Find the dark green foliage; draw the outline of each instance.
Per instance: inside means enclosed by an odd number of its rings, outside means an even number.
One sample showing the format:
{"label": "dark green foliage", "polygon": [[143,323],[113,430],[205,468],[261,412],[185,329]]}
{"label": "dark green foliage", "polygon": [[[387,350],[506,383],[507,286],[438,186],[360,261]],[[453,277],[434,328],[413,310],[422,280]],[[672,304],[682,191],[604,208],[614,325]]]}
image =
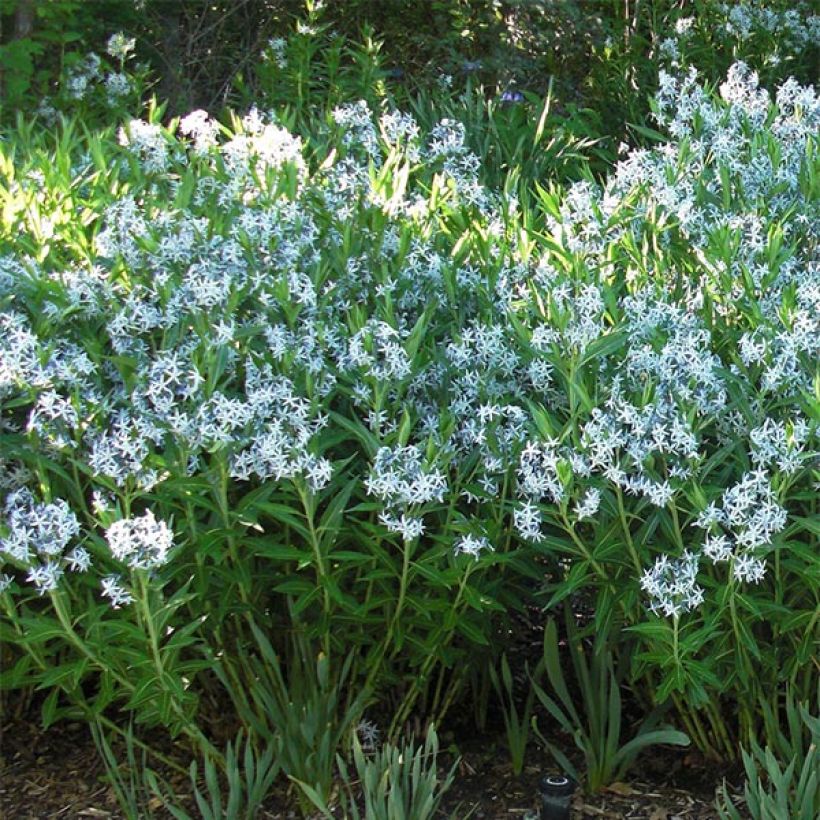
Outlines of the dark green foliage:
{"label": "dark green foliage", "polygon": [[562,668],[556,623],[551,619],[545,628],[542,663],[550,687],[544,688],[533,678],[532,685],[534,692],[554,723],[570,736],[584,757],[584,770],[580,773],[556,744],[546,739],[533,719],[533,728],[559,766],[578,783],[583,779],[587,791],[594,792],[623,777],[641,751],[653,745],[664,744],[686,746],[691,742],[684,733],[659,724],[661,710],[654,711],[646,717],[629,740],[621,742],[623,720],[621,690],[624,675],[616,673],[613,649],[605,633],[597,633],[589,647],[583,637],[583,632],[574,625],[574,616],[566,607],[567,650],[572,662],[573,678],[568,679]]}

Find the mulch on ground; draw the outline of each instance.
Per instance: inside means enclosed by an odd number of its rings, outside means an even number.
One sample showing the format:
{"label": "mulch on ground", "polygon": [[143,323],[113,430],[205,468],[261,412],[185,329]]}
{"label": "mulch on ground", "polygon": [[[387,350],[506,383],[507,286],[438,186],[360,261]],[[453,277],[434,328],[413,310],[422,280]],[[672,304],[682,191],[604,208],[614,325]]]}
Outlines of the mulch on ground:
{"label": "mulch on ground", "polygon": [[[122,818],[113,789],[105,782],[105,771],[94,746],[88,727],[80,723],[61,723],[42,731],[35,716],[5,718],[0,725],[0,817],[9,820],[37,820],[51,818]],[[636,766],[633,777],[595,796],[576,794],[573,803],[573,820],[620,818],[651,820],[711,820],[718,817],[713,807],[714,788],[723,778],[690,753],[656,749]],[[456,781],[446,801],[447,812],[456,818],[533,820],[537,817],[538,781],[544,771],[537,765],[528,765],[520,777],[512,776],[502,738],[491,740],[476,738],[464,746]],[[300,817],[298,810],[283,791],[272,795],[259,817],[275,820]],[[190,788],[183,776],[159,770],[175,786],[178,795],[190,798]],[[157,818],[169,817],[156,801]],[[177,750],[180,764],[187,765],[182,749]],[[532,758],[537,761],[541,754],[533,749]]]}

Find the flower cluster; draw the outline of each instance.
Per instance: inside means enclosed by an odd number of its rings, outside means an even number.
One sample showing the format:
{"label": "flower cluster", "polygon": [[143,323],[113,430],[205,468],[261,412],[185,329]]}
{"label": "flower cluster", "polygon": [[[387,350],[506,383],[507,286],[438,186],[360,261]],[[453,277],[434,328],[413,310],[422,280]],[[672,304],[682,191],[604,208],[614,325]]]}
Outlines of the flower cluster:
{"label": "flower cluster", "polygon": [[[605,182],[577,181],[538,216],[544,229],[529,237],[517,214],[481,183],[480,166],[462,122],[445,118],[425,132],[410,114],[389,110],[376,117],[364,102],[337,108],[323,153],[256,108],[228,129],[200,110],[181,119],[177,132],[136,119],[122,129],[114,170],[131,180],[100,215],[89,255],[60,265],[19,255],[0,258],[0,394],[14,406],[2,423],[54,458],[85,465],[94,491],[136,498],[147,507],[185,477],[210,487],[216,474],[238,493],[269,485],[296,485],[299,498],[331,488],[339,465],[386,538],[412,541],[457,521],[477,521],[472,535],[441,533],[456,554],[480,555],[502,548],[487,520],[508,528],[513,545],[546,544],[568,529],[582,545],[620,504],[630,507],[625,523],[676,516],[686,505],[706,534],[702,547],[681,558],[680,540],[669,540],[643,582],[656,613],[683,614],[702,599],[695,574],[729,570],[739,582],[758,582],[765,573],[765,554],[786,526],[788,483],[803,482],[817,458],[816,429],[804,400],[816,377],[820,332],[820,272],[811,251],[820,226],[807,179],[820,111],[814,90],[787,81],[773,101],[747,66],[736,64],[716,97],[693,74],[662,74],[655,112],[670,141],[626,153]],[[131,568],[152,569],[170,560],[171,529],[150,514],[105,525],[111,554]],[[11,517],[2,552],[19,558],[30,541],[24,513]],[[714,485],[715,459],[733,447],[739,462]],[[106,575],[105,592],[117,606],[128,598],[123,582]],[[85,557],[63,558],[62,546],[53,566],[83,568]],[[88,162],[77,160],[78,188],[91,182]],[[20,183],[22,193],[36,196],[34,175]]]}
{"label": "flower cluster", "polygon": [[88,105],[99,104],[107,112],[121,108],[138,96],[140,77],[145,75],[145,65],[133,63],[135,39],[129,38],[120,31],[108,37],[105,56],[92,52],[81,56],[75,53],[67,55],[66,68],[55,94],[41,99],[37,112],[49,124],[55,124],[59,110],[75,110],[78,104]]}
{"label": "flower cluster", "polygon": [[495,550],[486,536],[479,536],[468,534],[457,539],[453,546],[453,551],[455,555],[464,554],[468,555],[477,560],[484,552]]}
{"label": "flower cluster", "polygon": [[370,473],[364,484],[368,493],[387,503],[379,518],[390,531],[401,533],[405,540],[413,540],[424,533],[423,517],[407,512],[412,508],[421,506],[434,501],[442,502],[447,488],[446,478],[440,470],[425,468],[420,448],[412,446],[391,448],[383,447],[376,453]]}
{"label": "flower cluster", "polygon": [[760,582],[765,574],[766,564],[756,553],[758,549],[771,544],[774,536],[785,528],[787,515],[785,509],[778,503],[768,475],[764,469],[742,475],[738,483],[724,491],[720,506],[713,502],[698,517],[696,525],[708,531],[703,547],[704,554],[714,562],[731,560],[734,577],[740,581]]}
{"label": "flower cluster", "polygon": [[170,551],[173,545],[173,533],[168,525],[164,522],[156,520],[150,509],[141,516],[117,521],[106,530],[106,541],[113,557],[133,569],[150,570],[161,566],[168,561]]}
{"label": "flower cluster", "polygon": [[67,546],[80,534],[79,521],[65,500],[61,499],[51,503],[38,502],[26,487],[10,493],[5,500],[4,516],[8,534],[0,540],[0,553],[5,553],[15,565],[28,569],[27,579],[41,594],[56,589],[67,567],[72,570],[84,571],[89,567],[88,553],[78,545],[72,552],[66,553]]}
{"label": "flower cluster", "polygon": [[701,604],[704,598],[704,590],[696,583],[699,561],[697,555],[687,551],[678,559],[671,560],[664,555],[659,557],[652,568],[646,570],[641,579],[641,588],[650,598],[650,608],[656,614],[677,617],[694,609]]}
{"label": "flower cluster", "polygon": [[678,70],[708,42],[712,49],[724,48],[745,61],[752,57],[757,65],[773,68],[792,61],[813,44],[817,43],[820,36],[820,18],[812,4],[800,1],[788,3],[789,8],[776,8],[764,0],[735,0],[731,3],[718,2],[697,8],[694,16],[681,17],[676,20],[673,33],[660,42],[658,51],[662,61]]}

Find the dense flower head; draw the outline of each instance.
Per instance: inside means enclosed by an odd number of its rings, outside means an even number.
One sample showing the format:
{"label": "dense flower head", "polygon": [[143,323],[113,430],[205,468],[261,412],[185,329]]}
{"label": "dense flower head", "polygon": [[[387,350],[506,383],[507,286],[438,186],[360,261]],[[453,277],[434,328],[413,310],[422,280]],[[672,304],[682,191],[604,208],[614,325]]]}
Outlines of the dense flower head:
{"label": "dense flower head", "polygon": [[27,568],[27,580],[42,594],[57,588],[68,564],[72,570],[77,568],[71,557],[64,555],[67,547],[80,533],[79,520],[63,498],[50,503],[38,502],[30,490],[24,487],[13,491],[6,498],[2,523],[7,532],[0,540],[0,558],[4,552],[14,564]]}
{"label": "dense flower head", "polygon": [[116,575],[110,575],[101,578],[101,593],[103,597],[108,598],[113,609],[118,609],[124,606],[130,605],[134,600],[132,593],[123,585],[121,577]]}
{"label": "dense flower head", "polygon": [[393,448],[383,447],[377,452],[366,485],[369,493],[385,500],[392,504],[413,505],[427,503],[434,500],[442,501],[446,488],[445,474],[436,469],[425,468],[421,451],[417,446],[412,446]]}
{"label": "dense flower head", "polygon": [[664,556],[657,558],[654,566],[646,570],[641,579],[641,587],[650,599],[650,608],[657,614],[677,617],[699,606],[703,602],[704,591],[696,582],[699,561],[697,555],[687,551],[678,559],[671,560]]}
{"label": "dense flower head", "polygon": [[133,569],[151,570],[161,566],[169,560],[169,553],[173,546],[173,532],[165,522],[156,520],[152,511],[148,509],[142,516],[116,521],[106,530],[106,541],[113,557]]}
{"label": "dense flower head", "polygon": [[135,119],[130,121],[128,125],[120,128],[119,137],[120,144],[128,148],[134,155],[138,157],[146,170],[152,172],[161,172],[168,169],[171,158],[169,157],[168,146],[161,126]]}
{"label": "dense flower head", "polygon": [[110,36],[107,42],[106,50],[109,55],[116,58],[123,59],[135,49],[135,38],[129,38],[122,32],[117,32]]}
{"label": "dense flower head", "polygon": [[206,111],[199,109],[190,113],[181,119],[178,126],[180,133],[193,139],[196,151],[201,152],[206,151],[215,145],[218,131],[218,124],[211,119]]}
{"label": "dense flower head", "polygon": [[79,521],[65,500],[59,499],[52,503],[38,503],[28,489],[23,488],[7,495],[4,511],[9,532],[7,536],[0,540],[0,551],[6,552],[17,560],[26,563],[30,562],[35,556],[57,557],[61,556],[68,543],[79,534]]}

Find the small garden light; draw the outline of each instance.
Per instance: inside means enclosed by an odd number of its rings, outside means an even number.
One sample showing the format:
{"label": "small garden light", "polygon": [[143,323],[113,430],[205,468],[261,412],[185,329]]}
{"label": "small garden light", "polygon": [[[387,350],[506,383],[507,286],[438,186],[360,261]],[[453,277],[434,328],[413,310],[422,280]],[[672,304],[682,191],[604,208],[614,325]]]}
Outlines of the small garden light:
{"label": "small garden light", "polygon": [[539,788],[541,799],[541,820],[569,820],[571,799],[575,789],[575,783],[564,775],[546,775],[540,779]]}

